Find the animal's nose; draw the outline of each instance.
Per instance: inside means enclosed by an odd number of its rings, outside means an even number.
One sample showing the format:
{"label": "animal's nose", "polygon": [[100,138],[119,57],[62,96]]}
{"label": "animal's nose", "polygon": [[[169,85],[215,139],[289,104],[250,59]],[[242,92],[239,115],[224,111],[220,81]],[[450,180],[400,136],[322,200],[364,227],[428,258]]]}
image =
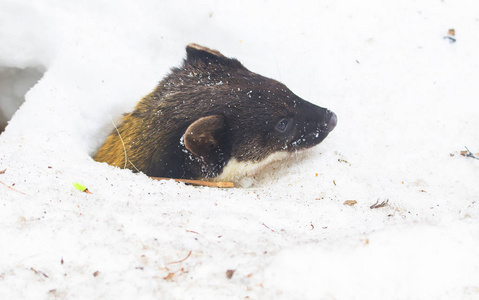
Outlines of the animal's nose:
{"label": "animal's nose", "polygon": [[336,127],[337,123],[337,117],[335,113],[330,111],[328,111],[329,119],[330,120],[326,119],[326,131],[330,132]]}

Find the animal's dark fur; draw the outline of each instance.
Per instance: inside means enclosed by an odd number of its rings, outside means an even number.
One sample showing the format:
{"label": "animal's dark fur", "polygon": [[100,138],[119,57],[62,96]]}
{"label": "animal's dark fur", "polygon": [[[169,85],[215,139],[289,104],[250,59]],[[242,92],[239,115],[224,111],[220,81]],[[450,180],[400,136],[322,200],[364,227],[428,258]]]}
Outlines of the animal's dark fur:
{"label": "animal's dark fur", "polygon": [[239,61],[223,56],[220,52],[191,43],[186,49],[187,55],[182,67],[172,69],[171,73],[161,81],[154,91],[141,100],[133,111],[125,116],[122,123],[111,134],[95,156],[95,160],[117,166],[141,171],[151,176],[182,178],[217,177],[225,166],[232,157],[237,161],[257,162],[278,151],[291,152],[316,145],[323,140],[336,124],[336,117],[334,113],[305,101],[294,94],[282,83],[248,71]]}

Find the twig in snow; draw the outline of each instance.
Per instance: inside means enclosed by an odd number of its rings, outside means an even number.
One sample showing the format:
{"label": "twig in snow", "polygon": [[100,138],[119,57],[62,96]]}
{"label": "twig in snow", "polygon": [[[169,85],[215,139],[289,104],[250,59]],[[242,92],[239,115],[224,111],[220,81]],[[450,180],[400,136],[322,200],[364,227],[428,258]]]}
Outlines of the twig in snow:
{"label": "twig in snow", "polygon": [[177,261],[167,263],[167,265],[172,264],[184,262],[185,260],[189,258],[192,252],[191,249],[188,254],[184,259]]}
{"label": "twig in snow", "polygon": [[466,151],[462,151],[459,153],[463,156],[468,157],[475,159],[479,159],[479,153],[477,153],[473,154],[466,146],[465,149],[466,147]]}
{"label": "twig in snow", "polygon": [[386,200],[380,203],[379,204],[379,199],[378,199],[375,204],[371,205],[370,208],[370,209],[374,209],[383,207],[387,205],[389,201],[389,199]]}
{"label": "twig in snow", "polygon": [[173,180],[177,182],[181,182],[193,185],[202,186],[216,187],[225,188],[233,188],[235,183],[231,182],[213,182],[197,180],[185,179],[166,178],[162,177],[150,177],[151,179],[158,180]]}
{"label": "twig in snow", "polygon": [[37,270],[32,267],[30,269],[36,274],[40,274],[44,276],[45,278],[49,278],[49,276],[43,272]]}
{"label": "twig in snow", "polygon": [[19,193],[23,194],[24,195],[28,195],[11,187],[5,184],[4,182],[0,181],[0,184],[2,184],[7,187],[7,188]]}
{"label": "twig in snow", "polygon": [[273,232],[276,232],[274,230],[270,228],[264,223],[262,223],[263,227],[264,225],[265,227]]}

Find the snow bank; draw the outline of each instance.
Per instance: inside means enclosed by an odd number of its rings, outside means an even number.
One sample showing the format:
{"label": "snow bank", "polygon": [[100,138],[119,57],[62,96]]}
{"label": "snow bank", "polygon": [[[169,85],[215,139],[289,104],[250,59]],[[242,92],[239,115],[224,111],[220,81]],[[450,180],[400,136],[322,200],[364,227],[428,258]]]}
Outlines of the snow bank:
{"label": "snow bank", "polygon": [[477,274],[479,259],[477,251],[470,251],[476,247],[479,231],[473,222],[453,222],[443,226],[417,225],[373,233],[344,247],[329,247],[314,245],[304,245],[281,251],[266,272],[265,288],[281,286],[281,291],[268,295],[272,298],[297,299],[337,298],[342,299],[404,299],[412,297],[418,299],[447,299],[477,296],[477,278],[469,274]]}
{"label": "snow bank", "polygon": [[[478,5],[475,1],[399,1],[395,3],[322,1],[228,2],[210,1],[195,5],[185,1],[117,1],[75,2],[2,0],[0,6],[0,70],[40,68],[44,76],[25,94],[25,102],[14,114],[0,140],[0,197],[0,293],[4,299],[61,297],[66,298],[273,298],[296,299],[475,298],[479,292],[479,162],[457,154],[465,146],[478,153],[479,112],[477,83],[479,34]],[[282,81],[303,98],[334,111],[339,119],[337,128],[322,144],[298,156],[297,161],[280,164],[251,180],[253,188],[223,190],[152,181],[145,176],[94,162],[91,157],[118,120],[172,68],[181,64],[185,46],[194,41],[241,60],[250,70]],[[84,184],[93,194],[80,193],[72,186],[75,181]],[[455,28],[457,42],[451,43],[444,37],[450,28]],[[376,210],[369,207],[378,200],[389,204]],[[235,270],[232,279],[226,278],[226,270]],[[2,83],[0,95],[12,86]],[[342,205],[347,200],[357,200],[354,206]],[[2,112],[7,102],[0,98]]]}

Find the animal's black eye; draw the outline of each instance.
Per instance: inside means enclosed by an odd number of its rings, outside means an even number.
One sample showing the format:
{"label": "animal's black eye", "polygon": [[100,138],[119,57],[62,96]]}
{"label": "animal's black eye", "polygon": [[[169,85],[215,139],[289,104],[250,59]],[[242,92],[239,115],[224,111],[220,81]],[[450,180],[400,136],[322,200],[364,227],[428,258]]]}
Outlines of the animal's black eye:
{"label": "animal's black eye", "polygon": [[283,133],[287,130],[289,121],[287,120],[289,119],[283,119],[279,121],[276,127],[276,128],[279,132]]}

